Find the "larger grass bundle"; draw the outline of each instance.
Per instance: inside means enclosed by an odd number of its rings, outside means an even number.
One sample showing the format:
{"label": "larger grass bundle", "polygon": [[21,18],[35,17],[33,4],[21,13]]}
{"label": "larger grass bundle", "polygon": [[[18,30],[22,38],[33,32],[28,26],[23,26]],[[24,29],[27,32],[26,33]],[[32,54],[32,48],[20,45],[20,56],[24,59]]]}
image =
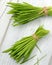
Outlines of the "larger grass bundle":
{"label": "larger grass bundle", "polygon": [[36,45],[39,39],[42,38],[44,38],[42,37],[46,35],[50,32],[49,31],[45,29],[41,26],[40,26],[32,36],[25,37],[20,40],[16,42],[15,43],[12,47],[4,51],[4,53],[9,53],[9,54],[12,58],[16,60],[16,62],[20,62],[23,63],[27,61],[30,56],[32,51],[35,46],[36,48]]}
{"label": "larger grass bundle", "polygon": [[[37,7],[33,6],[30,4],[24,2],[22,3],[17,3],[9,2],[8,5],[9,7],[10,5],[11,9],[8,13],[8,14],[12,14],[13,25],[16,26],[23,24],[25,24],[40,17],[47,15],[45,14],[47,13],[48,16],[52,16],[52,7],[47,7],[46,9],[42,7]],[[43,9],[44,9],[44,10],[43,11]],[[47,11],[48,12],[46,12],[46,11]]]}

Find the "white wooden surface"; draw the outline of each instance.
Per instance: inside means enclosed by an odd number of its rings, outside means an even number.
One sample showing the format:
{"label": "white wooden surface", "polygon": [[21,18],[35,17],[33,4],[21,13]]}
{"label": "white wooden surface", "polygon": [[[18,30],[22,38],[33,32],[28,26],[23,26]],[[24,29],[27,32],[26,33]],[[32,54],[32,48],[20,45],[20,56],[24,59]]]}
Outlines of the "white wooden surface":
{"label": "white wooden surface", "polygon": [[[12,20],[10,26],[9,27],[8,31],[5,38],[1,48],[0,51],[0,65],[19,65],[21,64],[17,64],[13,59],[12,60],[8,54],[3,54],[2,51],[10,47],[15,41],[20,39],[25,36],[27,36],[33,34],[38,27],[40,25],[44,25],[45,28],[50,30],[50,33],[45,37],[38,42],[38,46],[39,46],[42,52],[42,53],[39,52],[37,48],[35,48],[37,49],[33,51],[32,55],[35,54],[37,54],[36,58],[33,58],[33,59],[21,65],[34,65],[35,61],[36,63],[36,59],[38,56],[39,58],[45,54],[47,54],[47,55],[40,63],[40,65],[48,65],[49,59],[52,54],[52,17],[43,17],[38,19],[37,19],[31,22],[24,25],[19,26],[17,27],[13,27],[11,24],[12,24]],[[9,21],[11,15],[8,15],[7,13],[9,9],[9,8],[8,6],[3,16],[1,17],[0,18],[0,44],[3,37],[4,33]],[[43,6],[41,7],[46,6],[52,6],[52,0],[21,0],[18,2],[26,2],[30,3],[35,6]],[[1,16],[6,7],[7,4],[6,3],[10,1],[8,0],[0,0],[0,16]],[[15,2],[18,0],[13,0]]]}

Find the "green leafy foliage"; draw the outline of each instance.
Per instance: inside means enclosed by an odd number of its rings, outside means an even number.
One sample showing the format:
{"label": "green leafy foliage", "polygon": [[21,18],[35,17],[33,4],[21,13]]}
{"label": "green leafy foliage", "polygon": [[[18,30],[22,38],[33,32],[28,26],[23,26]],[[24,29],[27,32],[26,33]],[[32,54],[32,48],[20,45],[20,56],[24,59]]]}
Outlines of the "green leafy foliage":
{"label": "green leafy foliage", "polygon": [[39,39],[37,41],[37,39],[33,38],[33,36],[31,36],[25,37],[20,40],[16,42],[15,43],[12,47],[2,52],[5,53],[9,53],[10,57],[11,57],[15,60],[17,61],[15,62],[20,62],[21,60],[21,64],[22,63],[26,62],[29,58],[32,52],[33,48],[35,48],[37,43],[40,38],[41,38],[49,33],[49,31],[45,29],[41,26],[35,31],[37,32],[33,33],[38,36]]}
{"label": "green leafy foliage", "polygon": [[[27,23],[40,17],[45,16],[45,13],[43,11],[41,14],[41,12],[43,9],[43,7],[39,7],[33,6],[30,4],[24,2],[22,3],[16,3],[10,2],[9,1],[8,6],[12,8],[11,9],[8,13],[8,14],[12,14],[12,18],[11,18],[13,21],[13,26],[17,26],[22,24],[26,24]],[[52,16],[52,7],[47,7],[48,13],[47,12],[48,16]],[[39,13],[40,13],[40,14],[39,15]]]}
{"label": "green leafy foliage", "polygon": [[11,9],[8,13],[8,14],[12,14],[12,20],[14,21],[13,24],[15,26],[28,23],[29,22],[35,19],[44,15],[43,13],[39,14],[41,12],[42,8],[40,7],[35,7],[29,4],[24,2],[22,3],[17,3],[9,2],[8,5],[9,7],[10,5]]}

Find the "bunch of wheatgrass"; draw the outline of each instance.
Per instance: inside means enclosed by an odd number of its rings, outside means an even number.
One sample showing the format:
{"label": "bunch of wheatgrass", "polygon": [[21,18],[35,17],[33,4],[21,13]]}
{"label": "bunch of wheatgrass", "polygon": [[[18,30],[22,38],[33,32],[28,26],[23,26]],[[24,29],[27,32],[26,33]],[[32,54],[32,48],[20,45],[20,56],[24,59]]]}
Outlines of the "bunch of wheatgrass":
{"label": "bunch of wheatgrass", "polygon": [[25,37],[20,40],[14,43],[16,44],[12,45],[12,47],[2,52],[5,53],[9,53],[9,54],[12,58],[16,60],[16,62],[20,62],[21,60],[21,64],[22,63],[26,62],[29,58],[31,54],[34,47],[36,47],[36,45],[39,39],[48,34],[50,32],[42,27],[44,26],[39,26],[39,27],[36,31],[32,36]]}
{"label": "bunch of wheatgrass", "polygon": [[11,9],[8,13],[8,14],[12,14],[11,20],[12,18],[13,22],[13,25],[16,26],[23,24],[25,24],[33,20],[46,15],[47,13],[48,16],[52,16],[52,7],[46,7],[48,8],[44,7],[46,8],[41,7],[37,7],[33,6],[30,4],[24,2],[22,3],[16,3],[10,2],[9,1],[8,6],[12,8]]}

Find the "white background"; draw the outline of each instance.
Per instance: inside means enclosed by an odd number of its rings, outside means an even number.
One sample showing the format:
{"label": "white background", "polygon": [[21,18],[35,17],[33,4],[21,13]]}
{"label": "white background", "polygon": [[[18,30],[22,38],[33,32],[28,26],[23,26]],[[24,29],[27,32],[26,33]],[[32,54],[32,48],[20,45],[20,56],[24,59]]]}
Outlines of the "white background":
{"label": "white background", "polygon": [[[50,30],[50,33],[38,42],[38,46],[39,46],[42,52],[40,53],[37,48],[34,49],[32,53],[32,56],[36,54],[37,56],[36,57],[29,61],[21,65],[34,65],[34,64],[36,61],[37,57],[39,58],[44,55],[47,54],[47,55],[41,62],[40,60],[40,65],[48,65],[50,57],[51,57],[52,53],[52,17],[42,17],[40,18],[35,20],[24,25],[19,26],[15,27],[12,26],[12,20],[11,22],[8,30],[5,38],[3,44],[2,42],[2,46],[0,48],[0,65],[19,65],[21,64],[17,64],[13,59],[12,60],[8,54],[3,54],[2,51],[10,47],[15,41],[20,39],[25,36],[28,36],[34,33],[38,27],[39,25],[43,25],[46,29]],[[10,8],[5,6],[8,5],[6,3],[10,1],[8,0],[0,0],[0,17],[5,9],[6,7],[6,10],[3,16],[1,17],[0,18],[0,45],[3,38],[3,36],[5,32],[7,26],[9,22],[9,20],[11,16],[12,15],[8,15],[7,13],[9,9]],[[42,7],[47,6],[52,6],[52,0],[21,0],[18,2],[27,2],[35,6],[40,6]],[[18,0],[13,0],[15,2]]]}

